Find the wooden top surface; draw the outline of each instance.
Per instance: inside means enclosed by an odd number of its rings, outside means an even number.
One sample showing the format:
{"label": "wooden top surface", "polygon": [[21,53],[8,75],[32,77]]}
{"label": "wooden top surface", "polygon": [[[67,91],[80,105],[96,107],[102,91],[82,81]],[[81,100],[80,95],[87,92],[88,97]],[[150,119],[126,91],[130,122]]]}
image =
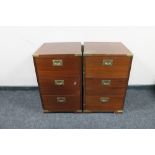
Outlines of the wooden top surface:
{"label": "wooden top surface", "polygon": [[75,54],[73,55],[77,54],[81,55],[81,43],[79,42],[57,42],[53,43],[44,43],[34,54],[34,56],[39,56],[37,55],[41,56],[42,54],[42,56],[47,55],[52,55],[67,54]]}
{"label": "wooden top surface", "polygon": [[84,45],[84,55],[90,55],[88,54],[93,55],[91,54],[96,55],[103,55],[101,54],[114,55],[112,54],[117,55],[132,55],[130,51],[120,42],[85,42]]}

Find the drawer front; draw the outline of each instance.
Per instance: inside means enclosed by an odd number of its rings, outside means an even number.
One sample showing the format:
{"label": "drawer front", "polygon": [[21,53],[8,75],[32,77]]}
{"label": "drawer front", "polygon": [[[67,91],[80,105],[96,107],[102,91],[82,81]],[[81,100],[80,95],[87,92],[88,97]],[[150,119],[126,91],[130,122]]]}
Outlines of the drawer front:
{"label": "drawer front", "polygon": [[105,78],[111,78],[109,77],[116,78],[127,78],[129,74],[130,66],[132,58],[133,57],[123,56],[86,56],[85,58],[84,56],[85,71],[86,77],[90,77]]}
{"label": "drawer front", "polygon": [[45,94],[46,96],[46,94],[55,95],[59,94],[60,95],[80,95],[81,88],[80,85],[80,78],[73,77],[73,78],[57,77],[55,78],[47,78],[39,79],[40,87],[41,94]]}
{"label": "drawer front", "polygon": [[126,91],[127,83],[128,80],[126,79],[103,79],[97,78],[99,79],[86,78],[85,81],[85,91],[86,95],[103,95],[103,94],[105,95],[120,96],[124,95]]}
{"label": "drawer front", "polygon": [[81,57],[77,56],[53,56],[51,57],[36,57],[35,60],[36,65],[38,73],[41,76],[47,76],[51,74],[54,76],[64,75],[69,76],[79,76],[81,73]]}
{"label": "drawer front", "polygon": [[121,97],[116,96],[118,97],[106,96],[86,96],[85,99],[84,110],[89,110],[93,112],[100,112],[104,111],[102,112],[107,111],[112,112],[114,111],[123,109],[124,99],[125,98]]}
{"label": "drawer front", "polygon": [[126,78],[123,79],[119,78],[121,79],[106,78],[107,79],[103,78],[87,78],[85,79],[86,87],[86,88],[90,88],[89,87],[96,89],[108,88],[121,87],[126,87],[128,83],[128,79]]}
{"label": "drawer front", "polygon": [[58,96],[47,95],[43,95],[42,97],[44,110],[47,110],[53,112],[76,112],[76,111],[81,109],[80,101],[80,99],[81,101],[80,96],[70,96],[72,95],[67,96],[63,96],[57,95]]}
{"label": "drawer front", "polygon": [[86,88],[86,90],[85,94],[88,95],[104,95],[119,96],[123,96],[125,94],[126,90],[126,88],[119,88],[115,87],[117,88],[108,88],[104,89],[106,88],[99,89],[95,89],[91,88],[91,89]]}

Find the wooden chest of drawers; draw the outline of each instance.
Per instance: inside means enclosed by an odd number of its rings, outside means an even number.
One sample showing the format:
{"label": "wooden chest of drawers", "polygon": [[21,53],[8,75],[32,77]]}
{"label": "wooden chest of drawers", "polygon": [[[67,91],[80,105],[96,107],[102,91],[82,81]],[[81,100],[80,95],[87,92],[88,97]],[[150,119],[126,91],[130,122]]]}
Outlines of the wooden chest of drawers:
{"label": "wooden chest of drawers", "polygon": [[99,42],[88,42],[84,43],[84,47],[83,49],[80,43],[75,43],[70,42],[66,43],[46,43],[41,46],[33,55],[35,67],[42,103],[43,108],[45,112],[111,112],[122,112],[123,110],[124,103],[129,76],[132,60],[132,55],[130,51],[121,43]]}
{"label": "wooden chest of drawers", "polygon": [[84,95],[83,110],[86,112],[122,112],[123,110],[124,102],[127,88],[132,59],[132,55],[130,51],[121,43],[99,42],[87,42],[85,43],[84,44],[83,63],[83,67],[84,73],[83,72],[84,91]]}
{"label": "wooden chest of drawers", "polygon": [[81,96],[82,88],[81,84],[82,82],[82,59],[81,44],[79,43],[75,43],[69,42],[67,43],[46,43],[44,44],[35,52],[33,56],[38,83],[42,102],[42,106],[45,112],[76,112],[81,110],[82,108],[82,100]]}

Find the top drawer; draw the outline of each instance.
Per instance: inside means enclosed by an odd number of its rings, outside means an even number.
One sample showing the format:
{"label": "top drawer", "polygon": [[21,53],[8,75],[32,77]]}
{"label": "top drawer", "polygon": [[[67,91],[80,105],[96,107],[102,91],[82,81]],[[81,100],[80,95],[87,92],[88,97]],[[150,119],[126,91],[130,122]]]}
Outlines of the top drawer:
{"label": "top drawer", "polygon": [[86,77],[90,77],[107,78],[127,78],[129,74],[132,58],[131,56],[86,56],[84,57],[85,71]]}
{"label": "top drawer", "polygon": [[61,75],[68,76],[72,75],[73,76],[79,76],[81,73],[81,57],[79,56],[73,56],[67,55],[69,56],[65,56],[59,55],[61,56],[57,56],[41,57],[35,57],[34,59],[38,73],[39,74],[43,75],[47,73],[48,74],[57,75],[55,76]]}

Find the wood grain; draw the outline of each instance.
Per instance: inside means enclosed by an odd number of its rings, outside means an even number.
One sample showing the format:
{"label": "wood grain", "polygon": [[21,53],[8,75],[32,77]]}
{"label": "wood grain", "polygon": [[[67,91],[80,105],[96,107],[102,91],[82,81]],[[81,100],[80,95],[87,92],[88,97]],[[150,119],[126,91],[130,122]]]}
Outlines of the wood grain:
{"label": "wood grain", "polygon": [[[81,82],[80,77],[67,77],[59,76],[61,77],[47,78],[49,77],[45,78],[47,77],[43,78],[40,78],[39,82],[40,84],[40,89],[42,94],[48,94],[55,95],[59,94],[64,95],[70,94],[71,95],[80,95],[80,90]],[[55,85],[55,80],[64,80],[64,85]]]}
{"label": "wood grain", "polygon": [[85,42],[84,45],[84,55],[87,54],[85,55],[89,55],[93,54],[93,56],[107,55],[111,56],[109,55],[114,55],[123,56],[132,55],[132,54],[127,47],[126,47],[120,42]]}
{"label": "wood grain", "polygon": [[118,110],[122,110],[123,108],[124,101],[122,95],[121,97],[117,96],[118,97],[106,96],[103,97],[108,97],[110,98],[109,101],[110,102],[104,103],[103,104],[100,100],[100,97],[102,97],[102,96],[86,96],[85,100],[86,104],[84,104],[84,109],[87,110],[94,112],[113,112]]}
{"label": "wood grain", "polygon": [[[128,74],[131,63],[131,57],[125,56],[86,56],[84,57],[85,65],[85,71],[86,75],[84,76],[88,77],[93,78],[91,77],[102,78],[128,78]],[[113,60],[113,65],[111,66],[103,66],[102,63],[103,60],[107,60],[109,59]]]}
{"label": "wood grain", "polygon": [[52,43],[44,43],[34,54],[34,56],[39,56],[44,57],[54,55],[64,55],[62,54],[69,55],[73,55],[77,54],[81,55],[81,43],[79,42],[54,42]]}
{"label": "wood grain", "polygon": [[[67,95],[69,96],[63,95],[58,95],[54,96],[50,95],[43,95],[42,97],[44,105],[44,110],[48,110],[52,112],[52,111],[55,112],[76,112],[76,111],[81,109],[80,102],[80,96],[75,96]],[[58,103],[57,101],[57,97],[65,97],[66,99],[67,100],[63,103]]]}
{"label": "wood grain", "polygon": [[[130,51],[121,43],[110,43],[112,42],[106,43],[101,42],[99,43],[93,43],[89,42],[84,44],[84,55],[83,59],[84,71],[83,86],[84,84],[84,102],[83,107],[84,111],[97,112],[116,112],[121,110],[122,111],[123,109],[128,83],[131,66],[132,60],[132,55]],[[101,85],[101,80],[111,80],[111,85],[109,85],[105,86]],[[104,60],[111,60],[112,64],[113,65],[103,65]],[[106,103],[101,102],[100,99],[102,97],[109,98],[108,102]]]}
{"label": "wood grain", "polygon": [[[53,56],[51,57],[43,57],[45,58],[41,57],[35,58],[36,63],[39,76],[49,77],[49,76],[53,77],[54,76],[61,76],[59,75],[64,76],[62,75],[67,76],[81,76],[81,57],[71,56]],[[63,62],[63,66],[53,66],[52,61],[53,60],[62,60]]]}
{"label": "wood grain", "polygon": [[88,95],[106,95],[119,96],[117,95],[121,96],[125,96],[124,95],[126,91],[126,87],[122,88],[118,87],[117,89],[117,87],[113,87],[112,89],[112,87],[108,88],[99,88],[101,89],[97,88],[99,89],[94,89],[94,88],[90,86],[91,87],[86,87],[85,95],[87,96]]}
{"label": "wood grain", "polygon": [[[86,88],[91,89],[92,87],[92,90],[102,89],[111,88],[115,88],[115,87],[119,88],[126,87],[128,80],[127,78],[113,78],[109,77],[111,78],[85,78],[85,83],[86,81],[85,85],[86,83]],[[108,80],[112,81],[110,83],[110,85],[102,85],[102,80]]]}
{"label": "wood grain", "polygon": [[[81,44],[79,43],[45,43],[35,52],[33,56],[37,78],[38,83],[39,87],[42,104],[44,111],[48,112],[76,112],[82,109],[82,97],[81,99],[82,91],[82,57],[79,55],[82,55],[81,48]],[[53,64],[53,60],[62,60],[62,63],[63,62],[61,66],[54,66]],[[64,85],[55,85],[54,79],[55,80],[64,80]],[[65,101],[66,102],[62,103],[57,102],[57,97],[65,97]]]}

